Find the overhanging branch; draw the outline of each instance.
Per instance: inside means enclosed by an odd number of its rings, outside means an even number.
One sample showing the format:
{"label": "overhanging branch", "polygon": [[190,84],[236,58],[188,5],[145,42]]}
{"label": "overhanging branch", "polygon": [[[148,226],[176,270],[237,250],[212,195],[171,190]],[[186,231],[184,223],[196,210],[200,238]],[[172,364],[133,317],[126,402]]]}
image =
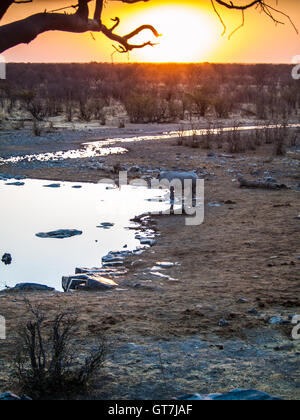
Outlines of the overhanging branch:
{"label": "overhanging branch", "polygon": [[231,1],[228,2],[223,0],[211,0],[212,5],[214,10],[218,17],[223,27],[223,31],[222,36],[225,35],[227,29],[224,21],[219,11],[217,10],[216,3],[228,9],[241,11],[242,15],[242,21],[240,25],[229,35],[229,39],[240,29],[244,26],[245,22],[245,12],[249,9],[255,7],[260,8],[261,12],[265,14],[276,24],[285,24],[274,15],[278,14],[286,18],[291,24],[295,30],[297,34],[299,34],[298,30],[293,21],[289,15],[274,7],[270,5],[264,0],[254,0],[247,3],[243,5],[239,5]]}
{"label": "overhanging branch", "polygon": [[[55,11],[40,13],[19,21],[6,25],[0,27],[0,53],[21,43],[28,43],[35,39],[38,35],[47,31],[61,31],[78,33],[89,32],[102,32],[105,36],[118,44],[115,48],[119,53],[126,53],[134,49],[157,45],[151,41],[139,44],[135,44],[128,42],[133,38],[145,30],[150,30],[155,37],[160,36],[156,29],[151,25],[143,25],[123,37],[114,33],[120,22],[119,18],[112,19],[115,23],[110,29],[102,23],[101,19],[105,0],[77,0],[77,4],[64,7]],[[268,4],[263,0],[252,0],[242,5],[236,3],[232,1],[218,0],[211,0],[214,9],[223,25],[224,33],[226,32],[226,26],[216,5],[232,10],[237,10],[242,12],[242,23],[231,35],[244,25],[245,11],[253,7],[257,7],[277,24],[283,24],[276,16],[279,14],[289,20],[298,33],[297,29],[289,16],[283,12]],[[13,4],[31,3],[34,0],[1,0],[0,9],[0,19],[4,16],[9,7]],[[93,1],[95,1],[95,6],[93,19],[89,19],[89,4]],[[71,8],[76,9],[76,13],[72,14],[60,13],[56,12]],[[118,0],[124,3],[131,4],[150,0]]]}
{"label": "overhanging branch", "polygon": [[[123,37],[112,32],[116,29],[120,22],[119,18],[114,19],[115,24],[110,29],[101,23],[101,18],[104,4],[104,0],[96,0],[94,15],[94,19],[89,19],[89,4],[92,0],[79,0],[78,4],[74,6],[77,10],[75,14],[50,13],[46,12],[37,14],[16,22],[6,25],[0,27],[0,53],[21,43],[29,43],[35,39],[38,35],[48,31],[61,31],[79,33],[90,32],[101,32],[110,39],[118,43],[120,52],[126,52],[131,51],[136,48],[141,48],[148,45],[152,46],[156,45],[150,41],[139,45],[131,44],[127,41],[137,35],[144,30],[150,30],[156,38],[160,35],[152,25],[144,25]],[[122,0],[126,3],[134,3],[141,0]],[[9,3],[12,4],[11,0]]]}
{"label": "overhanging branch", "polygon": [[120,53],[126,53],[131,51],[135,49],[139,49],[148,46],[153,46],[158,45],[150,41],[140,44],[132,44],[128,42],[131,39],[139,34],[145,30],[150,30],[155,37],[159,37],[161,36],[157,31],[152,25],[143,25],[136,29],[132,32],[124,36],[118,35],[112,32],[119,23],[120,19],[115,17],[116,24],[113,28],[109,29],[103,24],[101,32],[103,32],[106,37],[118,43],[120,45],[117,47],[113,47]]}

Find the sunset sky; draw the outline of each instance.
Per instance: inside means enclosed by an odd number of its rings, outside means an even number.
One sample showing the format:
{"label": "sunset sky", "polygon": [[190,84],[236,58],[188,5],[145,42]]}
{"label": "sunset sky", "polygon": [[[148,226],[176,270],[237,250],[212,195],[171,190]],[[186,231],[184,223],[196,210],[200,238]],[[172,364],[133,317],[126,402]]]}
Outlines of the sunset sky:
{"label": "sunset sky", "polygon": [[[245,27],[238,32],[228,41],[228,36],[241,22],[241,13],[236,11],[227,11],[218,7],[227,26],[227,35],[221,36],[223,29],[216,15],[213,11],[210,0],[189,0],[183,1],[173,0],[152,0],[147,3],[142,2],[134,5],[129,5],[116,1],[108,2],[104,14],[104,22],[111,26],[109,19],[117,16],[121,17],[121,24],[116,32],[122,35],[145,23],[154,25],[163,36],[157,41],[161,44],[154,48],[149,47],[131,52],[129,56],[125,55],[114,55],[114,62],[129,62],[199,62],[203,61],[220,62],[259,62],[290,63],[293,57],[300,54],[300,37],[284,17],[278,17],[286,22],[286,26],[280,25],[275,26],[273,22],[264,15],[255,10],[247,11]],[[74,34],[59,32],[42,34],[28,46],[24,45],[18,46],[8,51],[4,55],[8,61],[21,62],[70,62],[111,61],[112,42],[106,39],[104,35],[95,33],[95,41],[90,34]],[[26,17],[34,13],[75,3],[71,0],[34,0],[32,4],[13,5],[1,23],[6,23]],[[300,7],[299,0],[279,0],[277,7],[292,17],[295,24],[300,31]],[[152,33],[146,33],[135,40],[153,40]],[[269,0],[270,4],[276,7],[276,0]],[[247,0],[235,0],[240,4],[245,4]]]}

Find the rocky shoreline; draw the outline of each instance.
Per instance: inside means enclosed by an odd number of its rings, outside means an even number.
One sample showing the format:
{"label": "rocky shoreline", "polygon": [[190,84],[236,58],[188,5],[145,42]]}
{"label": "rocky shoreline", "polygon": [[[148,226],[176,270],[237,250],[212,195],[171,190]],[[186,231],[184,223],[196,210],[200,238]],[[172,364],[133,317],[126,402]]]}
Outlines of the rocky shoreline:
{"label": "rocky shoreline", "polygon": [[[125,251],[109,252],[106,256],[102,257],[102,266],[89,268],[85,267],[76,267],[74,275],[66,276],[62,276],[62,287],[65,293],[78,290],[87,291],[105,291],[118,288],[118,284],[114,281],[118,278],[123,280],[129,270],[126,267],[126,263],[129,257],[140,256],[148,249],[156,244],[156,238],[159,235],[156,228],[156,223],[150,214],[144,214],[135,217],[130,221],[136,225],[127,228],[137,232],[135,236],[140,242],[141,246],[133,251]],[[60,293],[54,289],[43,284],[31,283],[19,283],[11,288],[7,287],[6,289],[0,292],[53,292]],[[54,232],[40,233],[35,235],[40,238],[63,239],[83,234],[83,231],[71,230],[59,230]],[[12,258],[10,254],[4,254],[1,261],[6,264],[11,264]],[[111,223],[102,223],[101,228],[108,229],[113,226]]]}
{"label": "rocky shoreline", "polygon": [[[91,396],[97,399],[169,398],[192,393],[207,395],[213,392],[224,393],[235,388],[254,389],[285,399],[299,399],[299,341],[292,338],[292,317],[300,312],[299,291],[299,161],[287,155],[282,157],[272,156],[267,146],[256,152],[230,155],[214,150],[193,149],[181,146],[174,140],[121,145],[129,150],[127,154],[104,158],[107,168],[140,167],[140,176],[147,176],[149,168],[159,169],[197,171],[206,180],[205,223],[201,226],[190,228],[185,226],[182,216],[152,216],[155,231],[160,235],[155,246],[149,248],[141,255],[132,255],[125,259],[126,275],[115,278],[116,289],[98,293],[88,293],[79,289],[76,293],[32,292],[0,293],[1,310],[7,319],[9,330],[13,331],[24,311],[23,296],[29,297],[34,304],[43,304],[50,314],[58,307],[73,307],[78,312],[80,329],[77,339],[85,343],[82,354],[95,344],[99,331],[105,330],[112,343],[104,374],[97,382]],[[74,160],[52,166],[47,164],[6,166],[0,170],[14,176],[19,175],[56,181],[95,182],[109,173],[87,167],[78,169],[78,162]],[[0,380],[0,390],[10,389],[7,383],[9,367],[8,356],[12,349],[12,335],[0,349],[1,367],[4,373]],[[240,188],[238,180],[240,175],[249,180],[285,184],[293,188],[283,189]],[[84,267],[78,267],[80,275],[87,275]],[[81,165],[94,164],[86,160]]]}

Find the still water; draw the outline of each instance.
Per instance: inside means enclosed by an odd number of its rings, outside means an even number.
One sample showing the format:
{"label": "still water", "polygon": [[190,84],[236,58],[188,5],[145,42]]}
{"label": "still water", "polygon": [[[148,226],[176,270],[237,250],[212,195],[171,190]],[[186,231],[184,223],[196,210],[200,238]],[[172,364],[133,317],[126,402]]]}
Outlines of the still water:
{"label": "still water", "polygon": [[[188,137],[195,135],[201,136],[209,133],[212,134],[218,134],[220,129],[216,128],[210,130],[206,129],[178,131],[171,131],[156,135],[140,136],[125,138],[108,138],[104,140],[83,143],[82,148],[66,151],[50,152],[38,154],[24,155],[16,156],[8,158],[0,158],[0,166],[6,164],[16,164],[23,161],[30,162],[38,161],[42,162],[57,161],[62,161],[68,159],[73,159],[99,157],[103,157],[116,154],[123,154],[127,152],[126,148],[114,145],[122,143],[126,144],[130,143],[146,141],[159,141],[178,138],[179,136]],[[248,131],[270,129],[281,127],[277,125],[261,125],[259,126],[224,127],[221,131],[226,132],[235,130],[240,131]],[[289,124],[286,128],[300,128],[300,124]]]}
{"label": "still water", "polygon": [[[0,260],[4,253],[10,253],[13,259],[12,264],[6,266],[0,262],[0,290],[7,286],[11,287],[18,283],[29,282],[44,284],[62,291],[61,280],[62,276],[73,274],[76,267],[101,267],[101,259],[111,251],[133,251],[141,247],[140,240],[136,239],[137,232],[127,228],[136,225],[129,220],[146,212],[168,210],[168,204],[165,198],[165,192],[158,190],[151,190],[144,187],[123,186],[121,190],[104,185],[95,184],[61,183],[59,188],[46,188],[47,185],[52,185],[52,181],[30,180],[26,179],[23,186],[6,185],[9,182],[0,181]],[[37,238],[36,233],[55,231],[59,229],[77,229],[84,234],[67,239]]]}

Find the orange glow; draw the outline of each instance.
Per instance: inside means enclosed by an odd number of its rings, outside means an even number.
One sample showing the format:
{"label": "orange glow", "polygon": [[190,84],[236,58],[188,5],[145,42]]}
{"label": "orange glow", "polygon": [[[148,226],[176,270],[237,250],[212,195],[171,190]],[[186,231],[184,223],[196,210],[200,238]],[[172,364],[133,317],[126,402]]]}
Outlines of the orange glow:
{"label": "orange glow", "polygon": [[[146,22],[154,25],[162,35],[156,42],[160,44],[152,48],[148,47],[142,50],[133,52],[132,56],[140,61],[155,62],[197,62],[206,60],[208,51],[210,53],[218,40],[219,32],[211,16],[200,9],[191,6],[167,5],[169,6],[156,7],[146,12],[142,11],[128,19],[128,24],[132,27],[137,26],[143,22]],[[134,39],[134,43],[143,42],[153,38],[147,32]]]}
{"label": "orange glow", "polygon": [[[156,40],[161,44],[153,48],[149,47],[131,52],[130,57],[130,62],[164,62],[168,61],[181,62],[191,61],[196,62],[202,61],[219,62],[240,62],[251,63],[256,62],[291,63],[293,57],[300,54],[299,37],[286,19],[282,16],[277,17],[287,25],[275,25],[273,21],[260,13],[254,8],[246,13],[245,26],[228,41],[228,35],[241,24],[241,13],[217,7],[227,26],[227,34],[222,37],[223,28],[218,18],[212,9],[211,0],[153,0],[146,2],[142,1],[132,4],[125,4],[115,0],[107,0],[103,20],[108,26],[112,25],[111,18],[118,16],[121,20],[120,26],[116,29],[116,33],[123,35],[144,24],[153,24],[164,36]],[[100,34],[94,34],[95,42],[90,33],[78,34],[59,32],[49,32],[41,35],[29,45],[20,45],[4,53],[5,58],[9,61],[58,62],[68,62],[111,61],[112,47],[112,41]],[[44,10],[49,10],[75,3],[68,0],[36,0],[31,3],[17,4],[12,6],[1,23],[5,24]],[[293,18],[295,24],[300,30],[300,0],[280,0],[278,7]],[[131,42],[155,40],[151,33],[147,31]],[[127,62],[128,58],[126,53],[122,55],[114,54],[114,62]],[[269,0],[270,4],[276,7],[276,0]],[[92,17],[93,0],[90,7]],[[73,9],[67,11],[72,13]]]}

